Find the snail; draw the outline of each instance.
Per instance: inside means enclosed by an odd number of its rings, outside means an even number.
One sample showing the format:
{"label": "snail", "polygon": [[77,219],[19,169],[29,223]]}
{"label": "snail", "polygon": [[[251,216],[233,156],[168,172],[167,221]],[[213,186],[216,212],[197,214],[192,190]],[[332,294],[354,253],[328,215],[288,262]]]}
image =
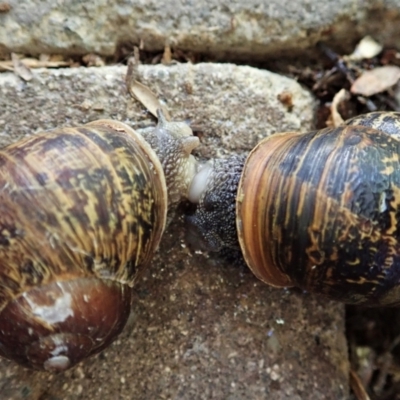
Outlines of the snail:
{"label": "snail", "polygon": [[189,194],[189,200],[196,205],[196,210],[186,216],[189,234],[203,249],[234,255],[241,252],[245,261],[257,278],[274,287],[297,287],[310,292],[319,293],[344,303],[371,305],[400,305],[400,113],[375,112],[351,119],[339,127],[304,133],[291,132],[273,135],[261,141],[247,156],[236,156],[223,160],[212,160],[205,164],[194,178]]}
{"label": "snail", "polygon": [[2,149],[0,157],[0,354],[26,367],[57,372],[66,370],[85,358],[98,353],[110,344],[122,330],[128,318],[132,301],[131,288],[150,261],[159,244],[166,222],[167,208],[172,207],[187,194],[188,186],[196,166],[191,152],[199,142],[186,124],[166,121],[160,110],[157,128],[144,130],[142,136],[124,123],[108,120],[101,120],[73,128],[61,128],[37,134]]}
{"label": "snail", "polygon": [[398,230],[400,191],[399,153],[400,147],[400,113],[372,113],[349,121],[341,127],[303,134],[291,133],[274,135],[259,143],[248,157],[240,156],[199,164],[190,152],[200,143],[185,123],[167,122],[160,110],[158,126],[138,133],[124,123],[108,120],[101,120],[73,128],[62,128],[40,133],[0,150],[0,354],[26,367],[55,371],[66,370],[85,358],[98,353],[109,345],[123,329],[131,309],[131,289],[149,263],[158,246],[166,224],[167,212],[185,197],[198,206],[194,214],[186,216],[190,234],[207,250],[236,254],[239,250],[257,277],[274,286],[296,286],[351,303],[392,305],[399,303]]}

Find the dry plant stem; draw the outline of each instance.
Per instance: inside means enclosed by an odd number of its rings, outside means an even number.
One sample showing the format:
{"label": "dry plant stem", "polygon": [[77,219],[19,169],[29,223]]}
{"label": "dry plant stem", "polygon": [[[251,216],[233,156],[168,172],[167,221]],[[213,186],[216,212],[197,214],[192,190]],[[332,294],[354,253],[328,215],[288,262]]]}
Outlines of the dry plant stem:
{"label": "dry plant stem", "polygon": [[172,53],[170,45],[168,39],[165,44],[163,55],[161,60],[163,64],[167,65],[171,64],[172,60]]}
{"label": "dry plant stem", "polygon": [[352,71],[350,71],[343,59],[336,53],[331,49],[321,42],[317,44],[317,46],[327,57],[329,59],[333,62],[334,62],[337,69],[339,71],[344,75],[345,75],[349,82],[352,83],[354,82],[355,78],[353,75]]}
{"label": "dry plant stem", "polygon": [[362,384],[360,379],[357,374],[354,370],[350,370],[350,385],[357,399],[358,400],[370,400],[370,398]]}
{"label": "dry plant stem", "polygon": [[324,74],[319,81],[318,81],[313,85],[312,90],[315,91],[322,89],[324,85],[329,85],[329,83],[330,81],[335,79],[336,74],[338,71],[336,67],[335,67],[331,69]]}

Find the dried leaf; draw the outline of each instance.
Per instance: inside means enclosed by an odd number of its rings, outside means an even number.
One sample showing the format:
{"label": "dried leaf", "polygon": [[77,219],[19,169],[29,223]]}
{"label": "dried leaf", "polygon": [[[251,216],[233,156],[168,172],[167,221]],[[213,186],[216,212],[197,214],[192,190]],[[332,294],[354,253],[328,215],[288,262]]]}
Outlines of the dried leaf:
{"label": "dried leaf", "polygon": [[162,110],[167,120],[171,120],[168,112],[165,108],[160,102],[156,95],[150,90],[150,88],[136,80],[131,82],[131,83],[128,89],[130,94],[135,98],[152,114],[157,117],[157,110],[160,109]]}
{"label": "dried leaf", "polygon": [[139,82],[136,78],[138,76],[137,69],[137,64],[133,60],[129,60],[128,64],[128,68],[126,78],[126,83],[128,91],[130,95],[140,102],[150,113],[157,117],[157,110],[161,109],[166,119],[170,121],[170,116],[167,109],[160,102],[157,96],[151,91],[149,87]]}
{"label": "dried leaf", "polygon": [[27,67],[30,68],[54,68],[65,67],[70,65],[70,63],[65,61],[55,61],[51,60],[47,61],[42,61],[37,59],[31,58],[25,58],[20,61]]}
{"label": "dried leaf", "polygon": [[341,89],[334,97],[331,106],[331,125],[334,127],[341,125],[344,121],[338,110],[339,105],[343,102],[348,100],[350,96],[349,97],[349,93],[344,89]]}
{"label": "dried leaf", "polygon": [[29,67],[26,66],[19,58],[15,53],[11,54],[12,63],[14,70],[15,73],[20,76],[23,80],[28,81],[30,81],[33,77],[32,73]]}
{"label": "dried leaf", "polygon": [[12,66],[10,61],[0,61],[0,71],[14,71],[13,67]]}
{"label": "dried leaf", "polygon": [[390,88],[396,84],[400,78],[400,68],[396,66],[391,66],[387,66],[379,67],[372,70],[363,72],[360,77],[355,80],[351,87],[351,92],[355,94],[360,94],[368,97],[375,94],[386,90]]}
{"label": "dried leaf", "polygon": [[[24,64],[25,67],[30,68],[52,68],[67,67],[72,65],[69,62],[63,61],[55,61],[51,60],[51,61],[40,60],[32,58],[24,58],[19,61]],[[0,61],[0,70],[14,71],[14,61]]]}
{"label": "dried leaf", "polygon": [[383,46],[378,43],[370,36],[365,36],[358,44],[352,54],[347,57],[350,59],[355,60],[359,60],[366,59],[374,57],[382,51]]}

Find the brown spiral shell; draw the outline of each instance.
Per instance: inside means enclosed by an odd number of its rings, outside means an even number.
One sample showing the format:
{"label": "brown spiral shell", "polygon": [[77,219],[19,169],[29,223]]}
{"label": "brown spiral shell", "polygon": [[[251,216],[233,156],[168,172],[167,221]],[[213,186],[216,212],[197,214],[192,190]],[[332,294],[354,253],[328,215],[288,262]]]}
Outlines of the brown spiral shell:
{"label": "brown spiral shell", "polygon": [[0,150],[0,354],[23,365],[38,369],[63,370],[75,364],[85,357],[97,353],[113,341],[124,326],[129,314],[131,299],[131,287],[150,260],[159,243],[165,224],[167,208],[166,184],[160,163],[148,144],[134,131],[125,124],[106,119],[74,128],[63,128],[38,134]]}
{"label": "brown spiral shell", "polygon": [[272,136],[262,141],[254,148],[246,161],[239,185],[237,200],[237,227],[240,244],[245,260],[256,276],[267,283],[278,287],[295,286],[311,291],[325,294],[340,301],[373,305],[387,305],[400,304],[400,140],[400,113],[372,113],[347,122],[345,126],[306,133],[285,133]]}

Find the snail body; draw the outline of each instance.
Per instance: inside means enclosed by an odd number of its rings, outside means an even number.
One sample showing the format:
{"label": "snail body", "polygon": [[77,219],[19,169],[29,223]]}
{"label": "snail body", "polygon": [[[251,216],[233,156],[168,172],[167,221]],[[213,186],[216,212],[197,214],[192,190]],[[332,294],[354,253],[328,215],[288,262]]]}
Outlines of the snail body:
{"label": "snail body", "polygon": [[[400,113],[372,113],[349,121],[342,126],[302,134],[293,132],[274,135],[261,141],[246,158],[235,157],[224,162],[219,160],[212,162],[204,190],[195,200],[199,203],[195,214],[188,217],[189,226],[203,242],[204,247],[219,250],[229,247],[234,251],[239,247],[247,264],[257,277],[272,286],[283,287],[294,286],[348,303],[371,305],[393,305],[400,303]],[[221,212],[224,220],[213,221]],[[227,229],[221,228],[225,221]],[[222,213],[222,208],[231,211]]]}
{"label": "snail body", "polygon": [[[168,149],[156,145],[153,150],[143,137],[125,124],[109,120],[101,120],[73,128],[62,128],[38,134],[4,148],[0,152],[0,354],[27,367],[56,371],[66,370],[88,356],[99,352],[110,344],[122,330],[130,313],[131,303],[131,288],[150,261],[159,244],[165,226],[168,206],[175,200],[168,197],[167,186],[175,193],[185,191],[186,179],[176,171],[165,175],[162,169],[169,165],[185,165],[191,170],[191,149],[197,145],[197,138],[189,137],[187,132],[181,137],[182,126],[167,122],[160,113],[159,125],[150,133],[155,137],[169,137],[172,144]],[[171,128],[176,137],[171,139]]]}

